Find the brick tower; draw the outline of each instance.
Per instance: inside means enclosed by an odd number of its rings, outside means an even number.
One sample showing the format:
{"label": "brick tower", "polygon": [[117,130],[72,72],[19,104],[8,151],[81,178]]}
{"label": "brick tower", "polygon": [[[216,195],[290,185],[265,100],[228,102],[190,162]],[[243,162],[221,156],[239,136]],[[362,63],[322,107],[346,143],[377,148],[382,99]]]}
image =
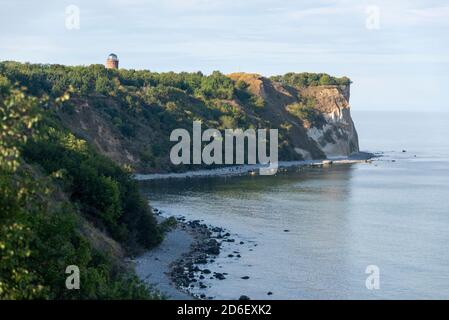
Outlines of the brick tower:
{"label": "brick tower", "polygon": [[117,55],[113,53],[111,53],[108,57],[106,63],[106,68],[111,69],[118,69],[119,63],[119,61]]}

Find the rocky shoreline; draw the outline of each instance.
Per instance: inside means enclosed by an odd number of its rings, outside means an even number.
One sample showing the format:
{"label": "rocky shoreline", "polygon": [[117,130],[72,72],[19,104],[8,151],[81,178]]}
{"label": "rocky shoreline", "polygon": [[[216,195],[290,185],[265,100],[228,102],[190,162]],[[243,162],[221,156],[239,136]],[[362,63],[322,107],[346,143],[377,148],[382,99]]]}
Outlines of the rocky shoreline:
{"label": "rocky shoreline", "polygon": [[[222,251],[222,244],[227,243],[232,245],[235,244],[236,248],[229,254],[229,258],[241,258],[240,253],[236,247],[245,243],[242,241],[236,241],[227,230],[222,228],[208,225],[199,220],[188,221],[185,217],[176,217],[176,225],[171,227],[173,228],[167,232],[168,239],[170,236],[182,234],[182,238],[175,241],[187,243],[182,249],[171,252],[166,249],[151,251],[136,260],[136,271],[140,278],[155,289],[160,291],[162,295],[168,298],[180,300],[190,299],[205,299],[210,300],[215,298],[202,292],[210,286],[205,282],[208,280],[225,280],[228,274],[214,271],[214,267],[215,260]],[[158,263],[171,258],[175,260],[159,267],[168,269],[163,272],[166,277],[157,276],[154,263]],[[153,209],[160,222],[168,220],[159,209]],[[179,253],[180,250],[185,252]]]}
{"label": "rocky shoreline", "polygon": [[[257,174],[263,166],[259,165],[241,165],[239,166],[228,166],[220,168],[210,169],[205,169],[194,171],[189,171],[181,173],[164,173],[142,174],[137,173],[133,176],[135,180],[140,181],[166,179],[175,179],[198,178],[221,176],[225,176],[232,177],[230,176],[252,175]],[[370,162],[377,156],[368,152],[359,152],[347,157],[339,157],[326,159],[316,160],[286,161],[282,161],[278,163],[278,171],[286,171],[292,168],[299,167],[318,167],[331,165],[361,163]]]}
{"label": "rocky shoreline", "polygon": [[[210,226],[202,223],[198,220],[188,221],[181,216],[178,220],[181,228],[188,231],[195,239],[191,247],[191,251],[187,253],[180,259],[174,262],[171,266],[169,275],[176,287],[184,292],[189,294],[196,299],[214,299],[214,297],[206,296],[204,293],[196,294],[192,291],[200,291],[209,287],[203,281],[209,279],[226,280],[227,273],[214,272],[206,266],[214,263],[216,257],[221,253],[222,242],[236,243],[236,240],[232,238],[230,233],[223,228]],[[238,251],[235,251],[235,257],[239,257]]]}

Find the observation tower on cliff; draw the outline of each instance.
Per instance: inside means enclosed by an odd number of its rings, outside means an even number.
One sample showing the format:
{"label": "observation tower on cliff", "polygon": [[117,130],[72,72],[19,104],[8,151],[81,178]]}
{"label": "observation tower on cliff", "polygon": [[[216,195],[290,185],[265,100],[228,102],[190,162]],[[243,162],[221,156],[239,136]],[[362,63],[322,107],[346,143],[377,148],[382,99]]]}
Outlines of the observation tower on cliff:
{"label": "observation tower on cliff", "polygon": [[118,69],[119,65],[119,62],[117,54],[111,53],[108,57],[106,61],[106,68],[109,69]]}

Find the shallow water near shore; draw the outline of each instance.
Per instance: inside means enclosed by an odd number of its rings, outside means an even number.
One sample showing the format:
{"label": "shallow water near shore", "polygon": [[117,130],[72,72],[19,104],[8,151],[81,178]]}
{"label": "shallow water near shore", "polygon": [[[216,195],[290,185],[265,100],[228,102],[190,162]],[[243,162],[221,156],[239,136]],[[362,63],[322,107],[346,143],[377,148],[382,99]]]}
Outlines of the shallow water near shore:
{"label": "shallow water near shore", "polygon": [[[241,294],[256,299],[374,299],[449,298],[449,114],[436,114],[365,112],[355,112],[354,119],[359,132],[362,150],[383,153],[382,157],[372,163],[337,165],[326,168],[306,168],[272,176],[252,176],[195,178],[141,182],[142,189],[154,207],[161,209],[164,215],[184,216],[190,220],[200,219],[209,224],[226,228],[236,242],[226,242],[220,255],[214,263],[200,267],[227,274],[225,280],[205,279],[206,289],[192,290],[219,299],[237,299]],[[377,265],[380,270],[380,290],[367,290],[365,283],[368,276],[365,272],[368,265]]]}

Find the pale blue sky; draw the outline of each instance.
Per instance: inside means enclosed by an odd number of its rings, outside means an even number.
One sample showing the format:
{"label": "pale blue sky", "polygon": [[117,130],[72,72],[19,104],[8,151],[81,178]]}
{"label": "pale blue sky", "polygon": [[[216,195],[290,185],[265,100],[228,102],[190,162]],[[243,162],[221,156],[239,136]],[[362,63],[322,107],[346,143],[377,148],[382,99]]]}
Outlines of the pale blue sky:
{"label": "pale blue sky", "polygon": [[[72,65],[102,63],[110,52],[118,53],[121,67],[159,71],[202,71],[206,73],[217,70],[227,73],[237,71],[256,72],[265,75],[282,74],[288,72],[325,72],[339,76],[346,75],[353,80],[351,104],[355,110],[430,110],[449,111],[446,95],[449,90],[449,1],[395,0],[386,1],[324,0],[307,1],[289,0],[247,0],[243,1],[217,0],[112,0],[104,1],[70,0],[38,1],[0,0],[0,60],[10,60],[46,63],[58,63]],[[80,30],[68,30],[65,26],[66,8],[70,4],[80,8]],[[367,29],[366,24],[368,16],[366,11],[368,6],[376,6],[380,9],[379,29]]]}

